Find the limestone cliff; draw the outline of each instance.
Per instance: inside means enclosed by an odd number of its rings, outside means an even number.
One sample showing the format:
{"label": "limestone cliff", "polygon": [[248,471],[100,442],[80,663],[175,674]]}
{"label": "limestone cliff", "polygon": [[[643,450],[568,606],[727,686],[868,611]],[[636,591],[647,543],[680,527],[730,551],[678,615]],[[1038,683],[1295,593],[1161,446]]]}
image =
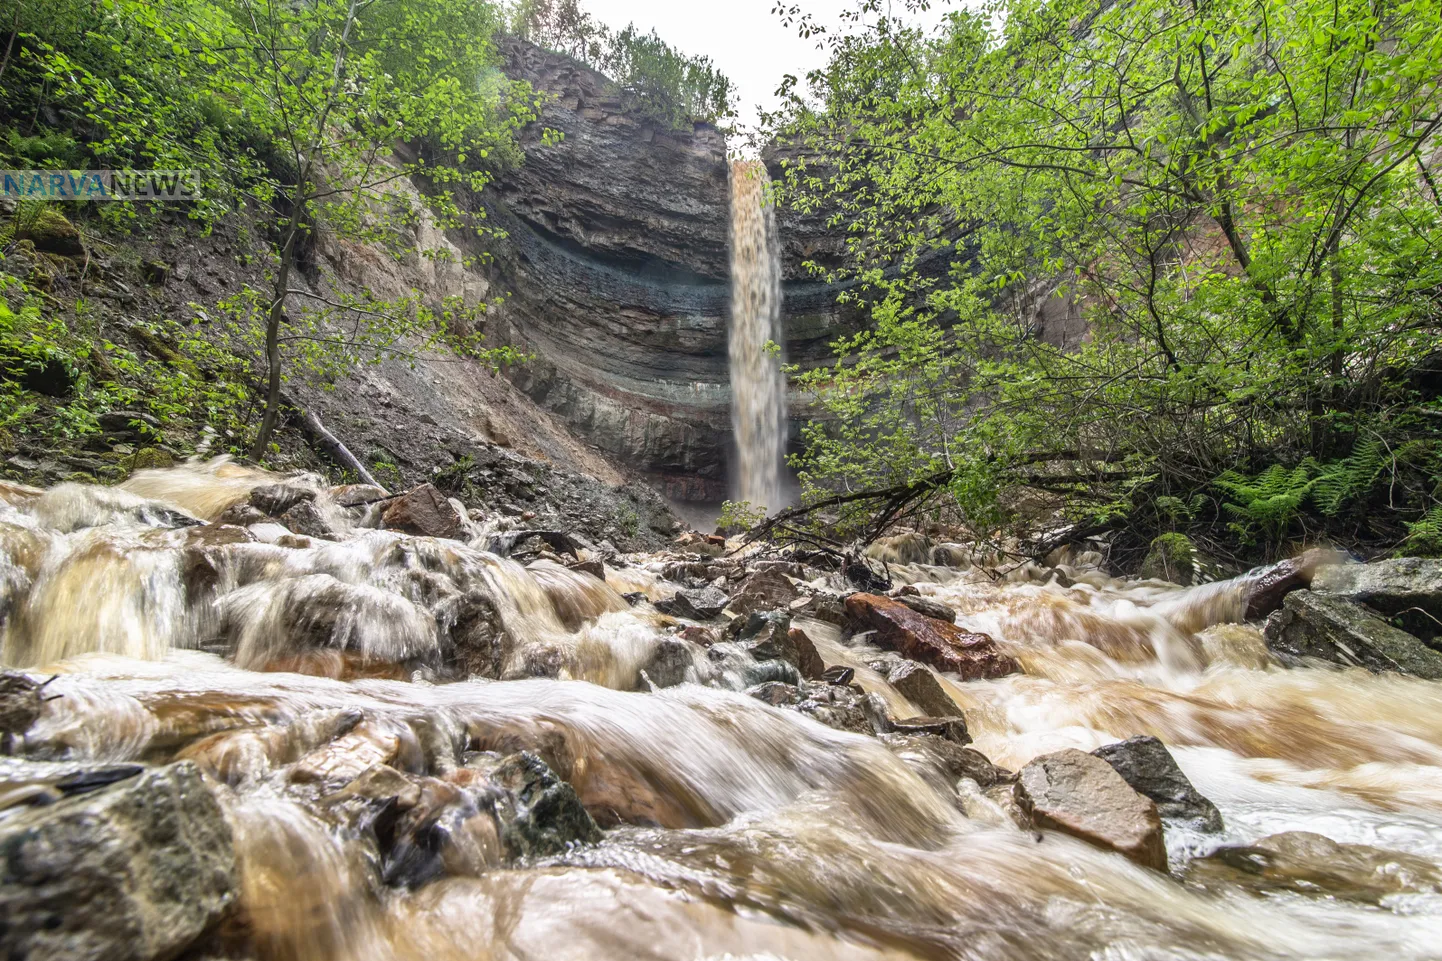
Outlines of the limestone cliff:
{"label": "limestone cliff", "polygon": [[[487,213],[507,236],[492,245],[494,286],[512,292],[496,333],[535,355],[531,362],[509,372],[518,387],[580,435],[680,500],[720,500],[726,495],[730,400],[726,345],[729,288],[727,152],[723,134],[705,123],[677,131],[638,119],[604,76],[564,56],[515,40],[503,44],[507,72],[551,96],[540,121],[524,132],[525,164],[504,176],[486,197]],[[802,253],[825,243],[824,223],[787,221],[782,229],[788,246],[785,319],[787,360],[809,364],[825,359],[842,322],[834,291],[809,281],[801,267]],[[546,129],[563,134],[560,144],[544,143]]]}

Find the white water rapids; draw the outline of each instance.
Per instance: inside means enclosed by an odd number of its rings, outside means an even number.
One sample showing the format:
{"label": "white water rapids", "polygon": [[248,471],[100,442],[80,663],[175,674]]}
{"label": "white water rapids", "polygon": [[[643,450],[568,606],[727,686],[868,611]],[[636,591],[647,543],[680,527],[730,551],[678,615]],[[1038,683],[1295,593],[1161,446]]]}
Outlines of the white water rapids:
{"label": "white water rapids", "polygon": [[[271,476],[218,464],[148,472],[128,491],[68,485],[45,492],[0,484],[0,659],[39,678],[60,674],[23,748],[31,757],[197,763],[212,781],[234,830],[241,864],[240,926],[257,961],[468,961],[492,959],[1239,959],[1437,959],[1442,941],[1442,683],[1357,672],[1283,668],[1272,662],[1255,627],[1240,624],[1242,581],[1186,589],[1106,577],[1079,556],[1059,565],[1068,587],[1030,567],[1008,573],[914,565],[896,569],[923,594],[955,608],[962,628],[991,633],[1025,671],[993,681],[943,677],[983,754],[1012,770],[1043,753],[1150,733],[1164,740],[1195,785],[1222,810],[1224,836],[1167,831],[1171,873],[1156,872],[1062,834],[1019,830],[966,779],[955,785],[869,736],[847,733],[747,696],[699,645],[683,685],[651,691],[638,672],[682,624],[620,594],[670,595],[659,557],[608,561],[606,583],[542,560],[525,567],[469,544],[355,528],[333,543],[260,528],[170,527],[181,510],[209,520]],[[317,752],[369,751],[396,744],[396,766],[437,779],[453,776],[467,752],[535,750],[571,785],[606,830],[602,841],[534,862],[500,865],[490,855],[449,861],[447,875],[413,889],[384,884],[362,846],[336,827],[292,772]],[[1307,831],[1374,850],[1351,886],[1264,885],[1243,870],[1198,871],[1201,855],[1286,831]],[[492,599],[516,645],[498,680],[448,680],[435,671],[479,595]],[[820,621],[797,617],[829,665],[847,665],[902,715],[922,713],[868,666],[882,653]]]}
{"label": "white water rapids", "polygon": [[769,175],[761,162],[737,161],[731,164],[731,260],[732,294],[728,345],[733,427],[736,457],[732,480],[734,499],[773,511],[783,506],[782,471],[785,441],[786,387],[780,359],[773,346],[783,342],[780,326],[782,299],[780,248],[774,205],[768,195]]}

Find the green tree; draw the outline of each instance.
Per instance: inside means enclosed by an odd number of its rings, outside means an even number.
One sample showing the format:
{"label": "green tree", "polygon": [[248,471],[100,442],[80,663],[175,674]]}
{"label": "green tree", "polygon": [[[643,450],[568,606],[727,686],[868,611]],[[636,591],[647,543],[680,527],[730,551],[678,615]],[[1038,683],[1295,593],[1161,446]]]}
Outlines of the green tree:
{"label": "green tree", "polygon": [[[836,416],[811,427],[801,471],[815,498],[840,489],[888,488],[934,475],[963,508],[986,517],[1016,487],[1058,494],[1078,519],[1106,519],[1156,497],[1188,496],[1228,469],[1257,470],[1267,462],[1339,457],[1378,430],[1397,442],[1437,439],[1428,414],[1392,382],[1434,349],[1442,319],[1442,212],[1435,175],[1442,24],[1437,4],[1367,0],[1147,0],[1101,5],[1080,0],[999,0],[976,12],[950,12],[936,30],[922,31],[863,2],[840,34],[826,35],[794,8],[780,13],[831,45],[829,65],[782,89],[788,100],[768,130],[788,145],[779,195],[799,209],[828,211],[846,239],[846,260],[817,274],[851,282],[846,296],[869,310],[873,324],[838,343],[838,363],[800,378]],[[1067,314],[1086,324],[1065,341],[1046,318]]]}
{"label": "green tree", "polygon": [[628,107],[657,122],[680,128],[697,121],[721,124],[735,115],[735,91],[730,81],[709,58],[687,56],[664,41],[655,31],[643,33],[632,24],[617,32],[597,22],[574,0],[516,0],[509,9],[508,30],[517,36],[580,61],[609,76],[626,99]]}
{"label": "green tree", "polygon": [[398,257],[440,256],[419,244],[422,222],[443,229],[487,230],[468,198],[485,187],[495,169],[519,157],[514,133],[536,116],[538,102],[529,87],[509,81],[498,71],[490,37],[502,25],[499,7],[480,0],[60,0],[48,11],[0,0],[0,18],[14,16],[0,83],[9,130],[0,150],[49,166],[75,161],[77,153],[103,166],[198,168],[205,173],[204,199],[191,213],[206,223],[246,206],[267,226],[268,281],[263,289],[244,289],[225,303],[244,340],[260,349],[265,407],[253,451],[263,457],[277,423],[288,366],[322,376],[359,361],[445,346],[492,365],[516,358],[507,348],[483,349],[473,321],[487,304],[428,306],[419,291],[386,299],[367,290],[349,296],[300,279],[303,265],[321,235],[379,247]]}

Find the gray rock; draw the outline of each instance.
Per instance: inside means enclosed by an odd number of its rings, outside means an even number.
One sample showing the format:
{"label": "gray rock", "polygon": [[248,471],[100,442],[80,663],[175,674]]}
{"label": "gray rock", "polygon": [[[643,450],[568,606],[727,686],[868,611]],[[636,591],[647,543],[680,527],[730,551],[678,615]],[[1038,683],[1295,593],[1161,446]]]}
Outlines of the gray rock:
{"label": "gray rock", "polygon": [[887,726],[892,733],[914,736],[931,736],[938,737],[959,745],[965,745],[972,742],[964,719],[959,716],[939,717],[917,716],[905,718],[889,718]]}
{"label": "gray rock", "polygon": [[1402,893],[1433,895],[1442,884],[1442,873],[1432,861],[1404,852],[1379,849],[1357,844],[1339,844],[1324,836],[1300,831],[1268,836],[1249,845],[1224,847],[1188,865],[1187,881],[1231,893],[1240,887],[1261,894],[1287,893],[1376,904]]}
{"label": "gray rock", "polygon": [[0,753],[9,753],[14,743],[21,741],[26,733],[42,713],[44,701],[43,687],[45,682],[37,682],[24,674],[16,672],[0,671]]}
{"label": "gray rock", "polygon": [[928,617],[954,624],[957,612],[952,608],[933,599],[918,595],[900,595],[895,599],[913,610]]}
{"label": "gray rock", "polygon": [[947,779],[948,791],[960,778],[970,778],[983,788],[1015,780],[1015,775],[993,764],[980,752],[944,738],[926,734],[912,734],[896,732],[883,734],[879,738],[893,754],[916,767],[918,762],[930,765],[940,771]]}
{"label": "gray rock", "polygon": [[1070,749],[1036,758],[1021,770],[1016,797],[1037,827],[1058,830],[1104,848],[1112,849],[1145,866],[1165,871],[1167,863],[1161,820],[1154,802],[1135,791],[1107,762],[1079,750]]}
{"label": "gray rock", "polygon": [[493,781],[508,792],[508,797],[496,807],[501,839],[512,857],[542,857],[562,853],[577,844],[596,843],[601,839],[601,832],[569,783],[561,779],[537,756],[527,751],[504,758],[491,775]]}
{"label": "gray rock", "polygon": [[735,619],[725,629],[726,638],[740,644],[751,656],[760,661],[782,660],[800,668],[800,652],[790,636],[791,615],[783,611],[754,612]]}
{"label": "gray rock", "polygon": [[655,607],[663,613],[694,620],[710,620],[720,615],[730,601],[729,597],[717,588],[707,586],[699,589],[683,589],[671,598],[657,602]]}
{"label": "gray rock", "polygon": [[464,533],[464,522],[446,497],[431,484],[424,484],[390,501],[387,505],[382,516],[382,523],[386,528],[410,534],[429,537],[459,539]]}
{"label": "gray rock", "polygon": [[1405,630],[1429,641],[1442,633],[1442,559],[1401,558],[1362,564],[1335,565],[1319,568],[1311,585],[1314,591],[1338,596],[1362,603],[1388,617],[1397,617]]}
{"label": "gray rock", "polygon": [[788,608],[799,596],[799,592],[784,573],[778,570],[765,570],[750,575],[731,599],[729,608],[740,616],[756,612]]}
{"label": "gray rock", "polygon": [[932,671],[923,665],[913,661],[901,661],[889,672],[888,682],[928,715],[935,717],[947,717],[961,714],[961,710]]}
{"label": "gray rock", "polygon": [[1442,655],[1426,646],[1421,640],[1393,626],[1363,606],[1341,597],[1306,591],[1296,591],[1287,595],[1282,609],[1268,618],[1264,633],[1268,647],[1285,662],[1294,662],[1304,658],[1313,658],[1352,667],[1361,667],[1374,672],[1399,672],[1434,680],[1442,679]]}
{"label": "gray rock", "polygon": [[314,503],[314,501],[299,501],[277,518],[284,526],[295,533],[315,538],[328,539],[335,537],[335,532]]}
{"label": "gray rock", "polygon": [[176,957],[217,923],[237,897],[237,873],[230,828],[195,765],[187,762],[152,770],[102,791],[19,813],[0,822],[0,956],[39,961],[148,961]]}
{"label": "gray rock", "polygon": [[266,515],[279,517],[300,503],[313,501],[316,495],[312,489],[290,484],[272,484],[258,487],[252,490],[248,501],[250,505]]}
{"label": "gray rock", "polygon": [[1149,736],[1139,736],[1103,746],[1092,753],[1112,766],[1133,789],[1149,798],[1155,803],[1161,818],[1188,822],[1207,832],[1221,832],[1224,828],[1222,817],[1215,805],[1196,790],[1160,739]]}
{"label": "gray rock", "polygon": [[678,637],[666,637],[661,639],[642,670],[647,680],[657,688],[667,688],[679,685],[686,681],[688,672],[695,664],[692,652],[692,645]]}

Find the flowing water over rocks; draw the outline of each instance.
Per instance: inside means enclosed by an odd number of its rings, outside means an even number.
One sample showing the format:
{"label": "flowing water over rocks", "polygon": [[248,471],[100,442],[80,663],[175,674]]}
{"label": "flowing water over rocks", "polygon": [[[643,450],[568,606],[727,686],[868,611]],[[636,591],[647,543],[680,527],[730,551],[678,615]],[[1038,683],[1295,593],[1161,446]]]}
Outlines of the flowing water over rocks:
{"label": "flowing water over rocks", "polygon": [[[0,948],[26,959],[115,957],[208,959],[556,959],[1434,958],[1442,938],[1442,683],[1271,654],[1258,622],[1273,573],[1191,588],[1107,577],[1085,553],[1055,557],[1053,567],[899,563],[893,595],[843,603],[852,586],[803,557],[630,554],[459,510],[455,538],[383,530],[389,502],[365,503],[312,477],[285,478],[217,461],[142,473],[124,489],[0,487],[1,715],[12,756],[0,761]],[[996,654],[970,678],[905,657],[913,650],[973,650],[983,639]],[[310,504],[308,536],[280,522],[299,503]],[[967,559],[960,547],[928,558]]]}
{"label": "flowing water over rocks", "polygon": [[782,292],[780,249],[774,204],[768,194],[770,178],[761,162],[737,161],[731,165],[731,259],[732,293],[728,348],[736,458],[732,484],[736,499],[773,511],[783,506],[781,473],[785,442],[786,388],[779,355],[767,348],[784,342],[780,327]]}

